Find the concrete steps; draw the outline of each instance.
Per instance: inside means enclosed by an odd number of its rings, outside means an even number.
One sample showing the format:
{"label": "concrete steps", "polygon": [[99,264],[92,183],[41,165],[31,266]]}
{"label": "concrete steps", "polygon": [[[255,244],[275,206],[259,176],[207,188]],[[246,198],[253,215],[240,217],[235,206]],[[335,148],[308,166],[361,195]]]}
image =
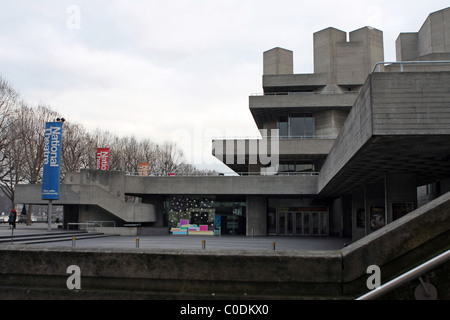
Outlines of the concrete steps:
{"label": "concrete steps", "polygon": [[[74,236],[76,240],[91,239],[95,238],[108,237],[112,235],[105,235],[104,233],[94,232],[80,231],[66,232],[60,231],[62,232],[52,232],[50,233],[46,232],[26,234],[20,234],[14,235],[13,244],[34,244],[52,242],[72,241]],[[0,244],[11,244],[11,235],[2,235],[0,238]]]}

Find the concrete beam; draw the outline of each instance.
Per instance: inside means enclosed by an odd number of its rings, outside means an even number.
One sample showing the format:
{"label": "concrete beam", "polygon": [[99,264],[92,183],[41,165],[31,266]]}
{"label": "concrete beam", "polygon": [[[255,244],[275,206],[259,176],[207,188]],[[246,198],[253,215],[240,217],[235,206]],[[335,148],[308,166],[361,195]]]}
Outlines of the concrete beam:
{"label": "concrete beam", "polygon": [[143,177],[127,176],[127,182],[126,193],[131,194],[164,195],[312,195],[317,193],[317,176],[209,176],[185,177],[182,176],[162,177]]}

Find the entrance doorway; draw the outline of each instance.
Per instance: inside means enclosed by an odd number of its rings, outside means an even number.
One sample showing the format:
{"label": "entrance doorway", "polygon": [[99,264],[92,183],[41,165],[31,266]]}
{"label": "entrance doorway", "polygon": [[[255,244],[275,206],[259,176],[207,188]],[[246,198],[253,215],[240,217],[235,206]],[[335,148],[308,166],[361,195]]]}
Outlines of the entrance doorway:
{"label": "entrance doorway", "polygon": [[276,217],[276,230],[277,235],[284,235],[288,236],[292,235],[307,236],[324,236],[329,234],[328,226],[329,222],[328,212],[328,208],[281,208],[277,210]]}

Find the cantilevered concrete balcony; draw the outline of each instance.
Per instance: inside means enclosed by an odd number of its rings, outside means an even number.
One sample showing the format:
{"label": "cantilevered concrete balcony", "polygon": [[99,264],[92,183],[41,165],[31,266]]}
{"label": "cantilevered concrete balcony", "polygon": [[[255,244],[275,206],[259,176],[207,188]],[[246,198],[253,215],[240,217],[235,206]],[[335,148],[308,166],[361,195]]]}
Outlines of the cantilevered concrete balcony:
{"label": "cantilevered concrete balcony", "polygon": [[264,123],[276,121],[276,116],[291,113],[315,113],[331,109],[346,111],[350,111],[357,98],[357,92],[334,94],[304,93],[280,93],[264,95],[256,95],[250,96],[249,101],[250,110],[258,127],[262,128]]}
{"label": "cantilevered concrete balcony", "polygon": [[[259,159],[260,152],[258,146],[258,140],[234,140],[213,140],[212,145],[213,147],[212,154],[234,171],[238,173],[248,172],[249,164],[260,164]],[[328,155],[334,143],[335,139],[326,139],[318,138],[314,139],[294,138],[283,138],[278,140],[278,151],[279,159],[306,159],[310,160],[323,159]],[[268,139],[267,151],[269,155],[272,156],[272,147]]]}
{"label": "cantilevered concrete balcony", "polygon": [[372,73],[366,82],[335,143],[321,170],[319,178],[319,191],[321,196],[337,196],[345,194],[358,187],[384,181],[387,173],[409,173],[416,174],[417,187],[423,185],[450,178],[450,72],[441,72],[408,72],[398,73],[392,72]]}
{"label": "cantilevered concrete balcony", "polygon": [[327,86],[328,78],[326,73],[319,74],[313,73],[315,74],[303,74],[263,75],[263,84],[264,92],[268,93],[279,92],[304,91],[307,90],[313,90]]}
{"label": "cantilevered concrete balcony", "polygon": [[278,109],[283,108],[310,108],[316,110],[320,110],[324,108],[351,108],[357,97],[357,92],[343,93],[337,93],[335,94],[331,93],[323,94],[312,92],[286,92],[284,93],[264,94],[250,96],[249,103],[251,109],[261,109],[274,108]]}

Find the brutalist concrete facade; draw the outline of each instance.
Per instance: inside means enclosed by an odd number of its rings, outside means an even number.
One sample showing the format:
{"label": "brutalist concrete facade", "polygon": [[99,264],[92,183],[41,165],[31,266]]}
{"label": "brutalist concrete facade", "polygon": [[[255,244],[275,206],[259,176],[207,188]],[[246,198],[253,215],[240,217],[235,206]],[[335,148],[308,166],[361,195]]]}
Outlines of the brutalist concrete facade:
{"label": "brutalist concrete facade", "polygon": [[[348,33],[330,27],[314,34],[314,74],[294,74],[293,52],[280,47],[264,52],[263,94],[249,97],[249,107],[258,128],[269,133],[261,143],[250,140],[213,140],[213,154],[240,175],[204,177],[132,177],[124,173],[84,171],[67,175],[61,199],[54,204],[66,205],[67,221],[97,220],[115,220],[119,226],[134,225],[168,231],[175,211],[169,207],[178,201],[199,200],[199,209],[183,208],[183,212],[203,214],[212,228],[216,229],[218,223],[241,225],[239,235],[345,236],[357,240],[400,218],[440,195],[450,191],[450,63],[440,60],[450,54],[448,43],[450,7],[430,15],[418,34],[401,34],[397,42],[398,56],[404,63],[378,63],[384,60],[383,33],[368,26]],[[16,197],[18,203],[42,203],[39,186],[17,186]],[[257,156],[265,142],[270,155],[278,151],[276,163],[262,163]],[[125,203],[125,195],[139,197],[140,203]],[[226,210],[218,206],[208,206],[213,201],[229,206]],[[215,220],[216,216],[226,216],[230,219]],[[404,59],[413,59],[415,63],[408,64]]]}

